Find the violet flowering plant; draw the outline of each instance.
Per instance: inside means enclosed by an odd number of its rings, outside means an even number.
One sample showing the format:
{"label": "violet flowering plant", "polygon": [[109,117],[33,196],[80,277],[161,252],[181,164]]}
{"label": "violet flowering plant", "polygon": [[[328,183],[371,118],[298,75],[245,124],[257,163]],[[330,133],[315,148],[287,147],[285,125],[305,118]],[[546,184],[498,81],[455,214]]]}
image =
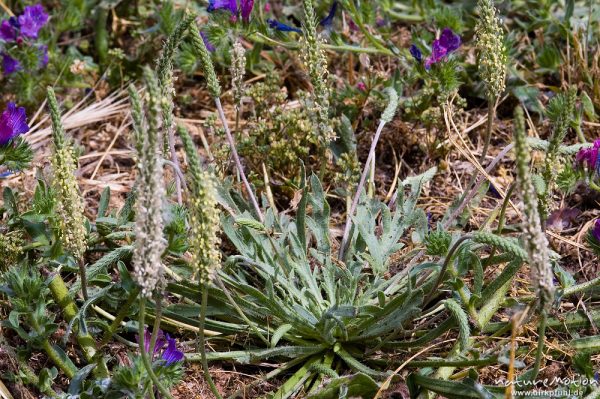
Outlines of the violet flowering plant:
{"label": "violet flowering plant", "polygon": [[29,131],[29,127],[27,123],[25,108],[19,107],[14,102],[9,102],[5,110],[0,117],[0,146],[5,146],[18,136],[23,134]]}
{"label": "violet flowering plant", "polygon": [[[425,69],[429,70],[432,65],[440,63],[459,48],[462,42],[460,36],[456,34],[449,28],[444,28],[438,39],[434,40],[431,46],[431,55],[425,59],[424,64]],[[420,64],[423,62],[423,55],[421,50],[414,44],[412,44],[409,50],[413,58]]]}
{"label": "violet flowering plant", "polygon": [[575,172],[577,173],[578,179],[585,179],[585,180],[589,187],[597,191],[600,191],[600,186],[595,182],[600,175],[600,139],[596,139],[592,145],[592,146],[580,149],[576,155],[574,167]]}
{"label": "violet flowering plant", "polygon": [[149,353],[152,361],[158,361],[161,365],[166,367],[180,363],[184,359],[184,354],[177,347],[176,339],[170,337],[169,334],[164,334],[162,330],[158,330],[157,337],[153,351],[150,354],[151,333],[147,328],[144,334],[144,350]]}
{"label": "violet flowering plant", "polygon": [[27,168],[33,157],[32,151],[29,145],[20,136],[28,132],[30,128],[27,122],[27,118],[25,108],[17,106],[14,102],[9,102],[0,116],[0,177],[5,177],[9,175],[14,171],[21,170]]}
{"label": "violet flowering plant", "polygon": [[48,23],[49,16],[44,9],[41,4],[25,7],[21,15],[3,20],[0,24],[0,54],[2,57],[2,68],[4,76],[9,76],[21,71],[30,73],[47,66],[48,60],[47,46],[37,43],[41,29]]}
{"label": "violet flowering plant", "polygon": [[333,23],[336,13],[338,6],[338,1],[334,0],[332,4],[329,12],[327,16],[320,21],[320,25],[324,27],[327,30],[331,30],[333,27]]}
{"label": "violet flowering plant", "polygon": [[594,223],[592,227],[589,229],[587,239],[590,246],[593,249],[597,256],[600,256],[600,219],[597,219]]}
{"label": "violet flowering plant", "polygon": [[268,19],[267,22],[268,23],[270,28],[281,32],[291,32],[302,33],[301,29],[297,28],[291,26],[278,21],[274,19]]}
{"label": "violet flowering plant", "polygon": [[599,158],[600,154],[600,139],[596,139],[591,147],[581,149],[576,156],[576,166],[580,168],[585,168],[592,173],[599,174],[600,172],[600,162]]}
{"label": "violet flowering plant", "polygon": [[237,0],[209,0],[209,4],[207,10],[209,12],[213,12],[219,10],[224,10],[230,12],[234,21],[236,21],[238,16],[241,16],[243,22],[247,23],[250,22],[250,16],[252,12],[254,5],[254,0],[239,0],[239,4]]}

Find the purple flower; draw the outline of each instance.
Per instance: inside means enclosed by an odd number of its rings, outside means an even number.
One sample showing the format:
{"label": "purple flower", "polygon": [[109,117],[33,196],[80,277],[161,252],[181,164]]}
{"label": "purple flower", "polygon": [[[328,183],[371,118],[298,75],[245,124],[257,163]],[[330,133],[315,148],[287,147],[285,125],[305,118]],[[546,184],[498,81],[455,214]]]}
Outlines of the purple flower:
{"label": "purple flower", "polygon": [[439,40],[435,40],[432,45],[432,52],[430,56],[426,59],[425,64],[425,68],[428,69],[430,68],[432,64],[437,63],[443,59],[446,55],[447,53],[447,49],[440,44]]}
{"label": "purple flower", "polygon": [[[152,357],[153,358],[155,354],[159,353],[165,345],[166,341],[165,336],[162,330],[159,330],[157,336],[153,352]],[[144,347],[146,352],[150,352],[151,337],[151,333],[147,328],[144,333]]]}
{"label": "purple flower", "polygon": [[420,63],[422,62],[422,53],[420,49],[414,44],[412,44],[409,49],[411,54],[416,61]]}
{"label": "purple flower", "polygon": [[172,364],[181,361],[185,355],[177,349],[176,344],[176,340],[172,338],[167,334],[166,336],[167,348],[163,352],[161,358],[165,361],[165,365],[168,366]]}
{"label": "purple flower", "polygon": [[359,91],[364,92],[367,90],[367,87],[365,83],[361,81],[356,86],[356,87]]}
{"label": "purple flower", "polygon": [[210,42],[208,37],[206,33],[201,31],[200,34],[208,51],[210,52],[214,52],[216,50],[215,46],[211,43]]}
{"label": "purple flower", "polygon": [[48,53],[48,47],[45,45],[39,45],[38,48],[39,59],[39,63],[38,64],[39,68],[43,68],[47,66],[49,60]]}
{"label": "purple flower", "polygon": [[334,0],[328,14],[325,18],[320,21],[320,25],[321,25],[327,29],[331,29],[333,26],[333,20],[334,20],[338,5],[338,1]]}
{"label": "purple flower", "polygon": [[249,22],[250,18],[250,15],[253,9],[254,5],[254,0],[240,0],[241,4],[240,3],[240,8],[242,19],[245,22]]}
{"label": "purple flower", "polygon": [[387,19],[379,17],[379,18],[376,19],[376,26],[381,28],[382,27],[386,26],[388,23]]}
{"label": "purple flower", "polygon": [[441,35],[439,39],[440,45],[446,49],[447,53],[453,52],[459,48],[461,44],[461,39],[459,35],[454,34],[452,30],[448,28],[444,28]]}
{"label": "purple flower", "polygon": [[238,11],[237,1],[235,0],[209,0],[209,5],[207,9],[208,12],[212,12],[216,10],[223,9],[229,10],[233,15],[236,15]]}
{"label": "purple flower", "polygon": [[582,167],[586,166],[593,171],[600,172],[600,164],[599,160],[600,154],[600,139],[597,139],[594,143],[592,147],[582,149],[577,153],[576,158],[576,163]]}
{"label": "purple flower", "polygon": [[434,40],[432,44],[432,52],[430,56],[426,59],[425,64],[425,68],[428,69],[432,66],[431,65],[439,62],[452,52],[456,50],[460,47],[461,43],[460,36],[453,33],[451,29],[447,28],[444,28],[441,35],[439,39]]}
{"label": "purple flower", "polygon": [[358,32],[360,29],[356,23],[351,19],[349,19],[348,22],[349,27],[352,32]]}
{"label": "purple flower", "polygon": [[597,219],[595,223],[593,229],[592,227],[591,234],[593,238],[594,238],[596,242],[600,243],[600,219]]}
{"label": "purple flower", "polygon": [[21,107],[17,107],[15,103],[9,102],[6,109],[0,117],[0,145],[4,145],[20,134],[23,134],[30,130],[28,124],[27,126],[25,108]]}
{"label": "purple flower", "polygon": [[6,53],[2,53],[2,65],[3,71],[5,75],[9,75],[12,74],[21,69],[21,65],[19,61],[8,54]]}
{"label": "purple flower", "polygon": [[273,19],[268,19],[267,21],[270,27],[278,31],[285,32],[294,32],[301,33],[303,32],[299,29],[285,24]]}
{"label": "purple flower", "polygon": [[[159,330],[153,352],[151,355],[151,361],[160,353],[160,358],[165,361],[165,365],[168,366],[182,360],[184,356],[184,354],[176,348],[176,340],[167,334],[165,335],[162,330]],[[144,333],[144,348],[145,352],[149,353],[150,349],[151,333],[147,328]]]}
{"label": "purple flower", "polygon": [[[4,40],[6,42],[12,42],[16,40],[18,32],[16,27],[9,21],[11,20],[3,20],[1,24],[0,25],[0,39]],[[13,17],[10,18],[16,22],[16,19]]]}
{"label": "purple flower", "polygon": [[22,35],[29,38],[37,39],[39,30],[46,24],[49,18],[41,4],[38,4],[34,6],[29,6],[25,7],[23,14],[18,17],[18,21],[20,26],[20,30]]}

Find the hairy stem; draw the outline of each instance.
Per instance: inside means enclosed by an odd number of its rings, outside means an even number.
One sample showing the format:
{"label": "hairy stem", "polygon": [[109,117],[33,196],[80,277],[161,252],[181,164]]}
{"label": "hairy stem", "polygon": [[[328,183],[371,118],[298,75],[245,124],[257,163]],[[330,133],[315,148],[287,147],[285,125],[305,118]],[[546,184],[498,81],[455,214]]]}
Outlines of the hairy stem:
{"label": "hairy stem", "polygon": [[162,311],[162,296],[159,292],[155,292],[154,296],[155,306],[155,316],[149,349],[149,353],[154,353],[154,350],[156,343],[160,326]]}
{"label": "hairy stem", "polygon": [[82,259],[81,258],[78,262],[81,284],[81,289],[84,300],[88,301],[87,280],[85,266],[84,260]]}
{"label": "hairy stem", "polygon": [[65,362],[63,360],[59,354],[50,343],[46,338],[42,343],[42,347],[47,355],[58,368],[63,371],[67,378],[71,379],[76,375],[77,370],[73,368]]}
{"label": "hairy stem", "polygon": [[[78,309],[75,303],[69,294],[68,288],[61,276],[57,272],[48,285],[54,300],[61,309],[67,322],[71,322],[78,314]],[[96,357],[97,350],[94,338],[88,333],[81,333],[80,330],[77,334],[77,340],[88,362],[94,362],[98,365],[94,370],[94,375],[101,377],[105,377],[109,375],[106,364],[102,356]]]}
{"label": "hairy stem", "polygon": [[176,188],[177,200],[179,205],[183,204],[182,186],[183,182],[181,169],[179,160],[176,153],[175,141],[174,130],[172,126],[167,128],[167,136],[170,154],[171,156],[171,161],[175,170],[175,176]]}
{"label": "hairy stem", "polygon": [[[59,369],[63,371],[67,378],[72,379],[77,371],[69,364],[64,361],[59,354],[49,342],[48,337],[42,341],[42,347],[44,351],[52,361]],[[40,327],[35,318],[33,317],[29,317],[30,323],[34,330],[39,331]]]}
{"label": "hairy stem", "polygon": [[382,130],[386,123],[383,119],[379,124],[378,128],[371,144],[370,150],[362,172],[360,180],[350,208],[347,213],[345,226],[338,256],[341,261],[344,257],[344,256],[348,242],[350,231],[352,224],[351,220],[358,205],[359,199],[365,184],[366,178],[369,172],[371,163],[374,158],[376,147]]}
{"label": "hairy stem", "polygon": [[216,97],[214,99],[218,111],[219,117],[223,125],[228,143],[231,149],[232,155],[238,171],[257,215],[262,224],[264,222],[264,217],[257,200],[247,179],[236,148],[235,142],[228,125],[221,103],[220,98]]}
{"label": "hairy stem", "polygon": [[539,323],[538,336],[538,340],[535,361],[532,373],[530,377],[530,381],[535,381],[539,373],[541,365],[541,359],[542,361],[545,339],[545,335],[547,323],[547,312],[544,310],[542,310],[540,315],[541,319]]}
{"label": "hairy stem", "polygon": [[201,308],[199,326],[199,331],[200,349],[202,365],[205,379],[214,395],[218,399],[222,399],[222,397],[217,389],[211,376],[206,355],[205,341],[204,330],[207,307],[208,297],[208,288],[206,284],[201,284],[202,296]]}
{"label": "hairy stem", "polygon": [[495,114],[495,104],[496,102],[494,97],[490,96],[488,99],[488,115],[486,128],[484,145],[479,161],[479,163],[483,165],[488,151],[491,139]]}
{"label": "hairy stem", "polygon": [[143,297],[140,298],[139,315],[138,331],[139,337],[139,344],[141,357],[147,372],[155,386],[161,393],[164,396],[168,399],[173,399],[173,398],[168,389],[163,386],[154,372],[148,353],[145,350],[144,333],[145,335],[145,315],[146,299]]}

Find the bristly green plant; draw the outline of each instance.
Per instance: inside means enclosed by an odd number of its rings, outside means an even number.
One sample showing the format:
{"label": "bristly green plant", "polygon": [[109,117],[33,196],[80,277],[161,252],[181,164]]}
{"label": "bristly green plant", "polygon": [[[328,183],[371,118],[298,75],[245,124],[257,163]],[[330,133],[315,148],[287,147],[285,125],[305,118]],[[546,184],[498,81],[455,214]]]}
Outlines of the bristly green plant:
{"label": "bristly green plant", "polygon": [[544,223],[551,211],[552,193],[555,187],[556,181],[561,169],[561,164],[558,152],[560,146],[565,139],[575,115],[575,102],[577,98],[576,89],[573,88],[568,91],[559,93],[549,102],[547,111],[548,117],[552,124],[552,131],[548,141],[549,145],[545,155],[545,159],[542,174],[544,185],[544,189],[539,196],[539,206],[542,223]]}

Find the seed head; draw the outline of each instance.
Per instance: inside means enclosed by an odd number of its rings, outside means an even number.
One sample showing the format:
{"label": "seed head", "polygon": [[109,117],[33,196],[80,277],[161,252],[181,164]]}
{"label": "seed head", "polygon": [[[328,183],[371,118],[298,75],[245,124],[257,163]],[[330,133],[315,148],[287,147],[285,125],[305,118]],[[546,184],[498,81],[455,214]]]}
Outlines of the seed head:
{"label": "seed head", "polygon": [[476,34],[477,46],[479,50],[479,72],[481,77],[485,84],[486,90],[489,98],[497,98],[501,95],[505,88],[505,80],[507,61],[507,52],[504,43],[504,33],[499,19],[496,14],[493,0],[478,0],[479,19],[476,26]]}
{"label": "seed head", "polygon": [[245,50],[242,44],[238,41],[236,41],[233,46],[231,52],[231,66],[232,86],[234,99],[234,103],[238,111],[240,110],[243,96],[245,92],[244,77],[246,70],[246,63]]}
{"label": "seed head", "polygon": [[162,210],[165,193],[162,169],[160,159],[162,138],[161,131],[162,124],[161,111],[162,96],[156,77],[150,69],[146,68],[144,74],[146,85],[146,92],[147,114],[145,130],[146,134],[141,137],[142,142],[136,145],[139,152],[137,156],[138,162],[136,217],[134,230],[136,237],[132,259],[134,270],[134,277],[141,288],[143,296],[150,297],[154,291],[164,285],[163,275],[164,269],[161,258],[166,246],[166,241],[163,236],[164,223]]}
{"label": "seed head", "polygon": [[192,191],[189,197],[190,209],[190,248],[192,260],[191,265],[198,273],[202,284],[208,283],[212,275],[219,269],[221,256],[218,246],[220,242],[218,234],[220,229],[219,210],[216,198],[216,179],[210,171],[202,169],[195,146],[185,127],[179,127],[178,132],[182,140],[188,158],[189,172],[191,182],[190,187]]}
{"label": "seed head", "polygon": [[57,101],[53,89],[49,87],[47,91],[48,103],[52,121],[53,141],[54,145],[52,154],[50,158],[53,170],[53,185],[56,197],[55,205],[57,232],[64,250],[70,253],[78,260],[82,258],[87,248],[84,207],[76,178],[77,160],[72,146],[65,136]]}
{"label": "seed head", "polygon": [[526,140],[524,118],[522,109],[520,107],[515,110],[515,148],[517,168],[518,185],[523,201],[524,218],[523,223],[524,235],[531,273],[531,278],[540,306],[548,310],[553,303],[554,293],[553,275],[548,252],[548,242],[541,226],[536,192],[529,172],[530,160],[530,150]]}

